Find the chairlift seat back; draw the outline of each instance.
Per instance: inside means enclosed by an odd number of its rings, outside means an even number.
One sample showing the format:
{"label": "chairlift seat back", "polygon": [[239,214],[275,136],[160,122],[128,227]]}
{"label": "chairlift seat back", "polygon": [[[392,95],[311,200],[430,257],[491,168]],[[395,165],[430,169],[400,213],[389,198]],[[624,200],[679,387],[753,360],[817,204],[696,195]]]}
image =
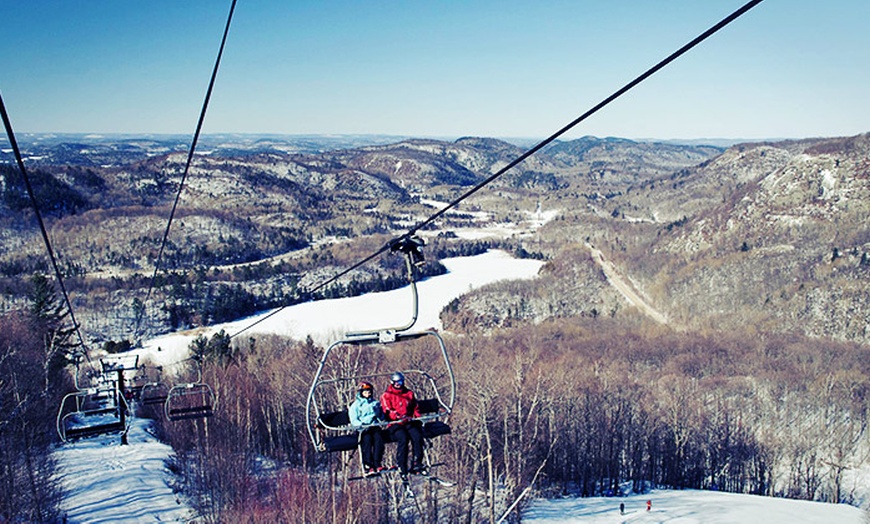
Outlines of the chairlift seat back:
{"label": "chairlift seat back", "polygon": [[346,426],[350,426],[349,414],[348,410],[343,410],[339,411],[322,414],[318,419],[318,422],[321,427],[328,428],[342,428]]}
{"label": "chairlift seat back", "polygon": [[431,414],[440,413],[442,406],[438,399],[434,398],[430,398],[428,399],[424,399],[417,402],[419,412],[424,415]]}

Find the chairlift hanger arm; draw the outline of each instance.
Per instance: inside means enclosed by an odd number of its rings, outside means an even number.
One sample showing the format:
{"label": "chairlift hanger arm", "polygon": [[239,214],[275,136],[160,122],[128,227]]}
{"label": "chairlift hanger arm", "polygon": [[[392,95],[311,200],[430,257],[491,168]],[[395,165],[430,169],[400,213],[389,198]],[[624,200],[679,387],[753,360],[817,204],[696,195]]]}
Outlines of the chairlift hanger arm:
{"label": "chairlift hanger arm", "polygon": [[419,315],[419,299],[416,281],[416,271],[425,261],[421,249],[424,244],[423,240],[416,236],[408,237],[403,236],[393,240],[388,245],[391,252],[400,252],[405,255],[405,263],[409,285],[412,295],[412,314],[410,320],[405,324],[400,326],[369,331],[352,333],[345,335],[349,339],[361,338],[365,340],[374,336],[378,342],[387,343],[395,341],[398,334],[407,331],[415,325]]}
{"label": "chairlift hanger arm", "polygon": [[426,243],[419,237],[405,235],[393,240],[388,244],[392,252],[400,251],[406,255],[410,263],[416,267],[420,267],[425,261],[421,249]]}

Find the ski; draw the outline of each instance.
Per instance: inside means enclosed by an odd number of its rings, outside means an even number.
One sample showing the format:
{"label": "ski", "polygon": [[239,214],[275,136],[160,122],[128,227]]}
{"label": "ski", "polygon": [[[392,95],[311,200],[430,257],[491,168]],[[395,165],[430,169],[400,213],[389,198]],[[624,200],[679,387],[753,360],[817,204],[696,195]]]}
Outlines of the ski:
{"label": "ski", "polygon": [[362,475],[358,476],[348,477],[347,481],[351,482],[352,481],[367,480],[379,478],[381,476],[379,472],[374,474],[368,475]]}
{"label": "ski", "polygon": [[402,479],[402,481],[403,486],[404,490],[404,496],[407,498],[415,498],[415,494],[411,488],[410,483],[408,478],[406,478]]}
{"label": "ski", "polygon": [[389,472],[398,470],[397,466],[392,466],[383,469],[375,473],[365,475],[361,475],[350,477],[346,480],[351,481],[366,480],[378,478],[383,474]]}
{"label": "ski", "polygon": [[441,478],[430,474],[428,470],[423,471],[412,474],[412,476],[418,476],[426,479],[431,482],[436,483],[444,487],[451,487],[456,485],[456,483]]}
{"label": "ski", "polygon": [[439,477],[433,476],[425,476],[430,481],[436,483],[443,487],[452,487],[456,485],[456,483],[452,481],[446,480]]}
{"label": "ski", "polygon": [[[456,485],[455,482],[432,475],[427,471],[423,472],[411,473],[408,478],[402,479],[403,486],[406,496],[414,497],[410,485],[410,478],[419,477],[444,487],[452,487]],[[367,480],[380,478],[385,473],[395,472],[399,470],[395,465],[373,474],[348,477],[347,481],[351,482],[354,481]]]}

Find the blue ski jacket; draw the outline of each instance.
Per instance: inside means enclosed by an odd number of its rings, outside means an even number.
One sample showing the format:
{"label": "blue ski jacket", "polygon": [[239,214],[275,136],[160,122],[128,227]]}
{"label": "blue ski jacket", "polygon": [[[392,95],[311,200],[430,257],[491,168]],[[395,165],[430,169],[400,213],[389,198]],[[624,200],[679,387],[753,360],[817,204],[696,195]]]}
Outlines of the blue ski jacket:
{"label": "blue ski jacket", "polygon": [[356,398],[349,408],[349,415],[350,421],[353,426],[360,426],[374,424],[382,421],[383,415],[380,403],[375,397],[365,398],[358,392]]}

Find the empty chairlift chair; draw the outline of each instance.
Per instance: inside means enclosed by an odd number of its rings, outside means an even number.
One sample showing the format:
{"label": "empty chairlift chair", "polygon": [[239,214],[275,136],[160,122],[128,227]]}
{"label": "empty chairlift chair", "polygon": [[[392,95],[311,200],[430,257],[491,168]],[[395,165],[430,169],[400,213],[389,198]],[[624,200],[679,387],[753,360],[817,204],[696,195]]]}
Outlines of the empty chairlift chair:
{"label": "empty chairlift chair", "polygon": [[76,439],[111,433],[126,433],[130,426],[130,418],[125,416],[128,412],[128,405],[118,389],[116,382],[111,374],[112,370],[103,365],[103,372],[97,375],[95,382],[97,386],[87,388],[80,386],[79,377],[81,370],[77,362],[74,380],[76,390],[65,395],[61,401],[56,420],[56,429],[60,439],[64,442]]}
{"label": "empty chairlift chair", "polygon": [[216,403],[216,398],[212,388],[207,384],[200,381],[192,383],[178,384],[169,389],[164,408],[166,418],[172,421],[207,418],[213,415]]}
{"label": "empty chairlift chair", "polygon": [[170,390],[169,386],[161,382],[151,382],[143,385],[141,388],[139,395],[139,402],[144,405],[152,406],[155,405],[164,405],[169,395]]}
{"label": "empty chairlift chair", "polygon": [[66,442],[71,440],[112,433],[126,433],[129,429],[130,418],[121,417],[121,410],[127,410],[126,400],[115,390],[109,392],[96,388],[76,391],[65,395],[61,403],[56,422],[57,431],[62,441]]}

